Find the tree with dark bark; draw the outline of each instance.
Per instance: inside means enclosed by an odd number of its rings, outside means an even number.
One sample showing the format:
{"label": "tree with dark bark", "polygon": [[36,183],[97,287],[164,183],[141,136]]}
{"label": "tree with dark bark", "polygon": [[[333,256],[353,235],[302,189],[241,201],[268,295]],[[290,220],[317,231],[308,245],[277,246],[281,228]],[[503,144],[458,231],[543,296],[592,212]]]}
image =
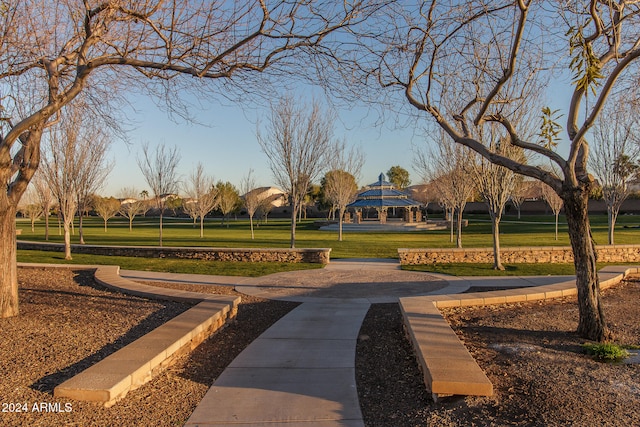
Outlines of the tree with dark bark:
{"label": "tree with dark bark", "polygon": [[[343,60],[332,72],[342,72],[349,80],[349,89],[358,96],[367,95],[370,101],[387,106],[397,105],[397,94],[405,99],[405,105],[418,117],[427,116],[454,141],[475,151],[490,161],[547,184],[563,199],[576,272],[579,314],[578,333],[588,339],[601,341],[610,336],[600,299],[595,246],[592,238],[587,206],[594,180],[587,170],[589,148],[588,133],[616,86],[621,90],[637,86],[637,61],[640,56],[640,4],[635,1],[604,2],[596,0],[565,3],[541,3],[523,0],[454,2],[433,0],[426,2],[398,2],[385,9],[375,22],[353,29],[360,51],[335,55]],[[561,82],[556,76],[568,70],[573,76],[570,98],[562,108],[567,126],[552,129],[559,136],[561,131],[569,144],[565,157],[544,140],[529,139],[512,120],[522,100],[539,91],[540,85]],[[558,175],[535,165],[523,163],[493,152],[481,138],[483,127],[499,125],[509,143],[547,159],[559,167]],[[366,86],[353,84],[358,77]],[[551,114],[544,117],[554,123]]]}

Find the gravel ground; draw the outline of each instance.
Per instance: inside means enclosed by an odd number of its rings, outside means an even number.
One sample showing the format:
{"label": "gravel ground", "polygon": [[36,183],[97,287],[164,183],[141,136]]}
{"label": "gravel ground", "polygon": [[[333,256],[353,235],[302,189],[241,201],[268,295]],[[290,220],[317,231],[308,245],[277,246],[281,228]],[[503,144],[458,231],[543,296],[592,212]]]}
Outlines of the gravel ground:
{"label": "gravel ground", "polygon": [[[14,318],[0,319],[0,329],[4,337],[0,345],[0,426],[182,426],[216,378],[235,356],[273,323],[298,304],[270,301],[244,296],[235,321],[206,341],[190,354],[183,357],[148,384],[127,394],[126,398],[109,409],[97,404],[54,398],[52,392],[55,386],[190,307],[186,303],[156,302],[111,292],[96,285],[91,272],[79,270],[21,268],[19,272],[21,314]],[[209,287],[194,285],[170,285],[175,288],[224,294],[235,293],[230,287]]]}
{"label": "gravel ground", "polygon": [[[574,297],[554,301],[446,310],[445,315],[492,382],[495,392],[493,397],[454,397],[442,399],[436,404],[430,400],[421,383],[422,379],[408,343],[404,338],[401,316],[397,305],[374,305],[364,322],[359,342],[356,363],[359,396],[367,426],[587,426],[640,426],[640,364],[616,364],[596,362],[580,351],[583,341],[573,332],[577,326],[577,306]],[[603,292],[605,315],[619,343],[637,346],[640,342],[640,281],[628,281]]]}
{"label": "gravel ground", "polygon": [[[398,304],[374,304],[365,319],[357,345],[356,372],[363,414],[367,427],[384,426],[621,426],[640,425],[640,365],[598,363],[580,352],[582,341],[573,332],[578,321],[575,300],[568,298],[558,301],[448,310],[445,315],[494,384],[495,395],[489,398],[452,397],[433,404],[422,382],[422,377],[404,332]],[[0,426],[177,426],[183,424],[215,379],[239,352],[278,319],[295,307],[296,303],[270,301],[244,296],[236,320],[146,385],[130,393],[113,407],[53,398],[53,387],[188,308],[186,304],[151,301],[111,292],[95,285],[91,272],[56,269],[24,269],[19,269],[21,316],[0,320],[0,326],[5,338],[0,345]],[[623,283],[603,293],[608,320],[621,343],[640,345],[640,281]],[[235,293],[230,287],[152,283],[153,285],[224,294]]]}

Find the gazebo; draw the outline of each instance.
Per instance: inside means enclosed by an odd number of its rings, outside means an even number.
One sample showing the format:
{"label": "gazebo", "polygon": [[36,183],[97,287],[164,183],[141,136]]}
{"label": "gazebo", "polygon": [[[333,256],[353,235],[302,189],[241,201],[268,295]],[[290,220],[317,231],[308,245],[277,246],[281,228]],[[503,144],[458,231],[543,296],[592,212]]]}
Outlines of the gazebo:
{"label": "gazebo", "polygon": [[356,200],[352,203],[347,205],[347,209],[351,209],[355,211],[355,223],[362,223],[362,213],[364,209],[375,209],[377,213],[377,219],[381,224],[385,224],[387,220],[387,213],[389,208],[402,210],[403,214],[402,216],[405,222],[420,222],[422,219],[422,214],[419,208],[421,203],[410,198],[408,194],[395,188],[393,184],[385,180],[385,176],[382,172],[378,177],[378,181],[368,185],[364,190],[356,196]]}

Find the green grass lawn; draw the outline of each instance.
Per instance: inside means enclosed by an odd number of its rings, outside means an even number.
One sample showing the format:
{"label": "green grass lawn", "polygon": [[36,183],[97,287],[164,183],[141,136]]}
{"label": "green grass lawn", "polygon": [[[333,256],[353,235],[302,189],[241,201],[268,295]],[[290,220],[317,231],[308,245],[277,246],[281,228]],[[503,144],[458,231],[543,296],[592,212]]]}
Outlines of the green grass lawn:
{"label": "green grass lawn", "polygon": [[108,265],[118,265],[123,269],[143,271],[216,275],[256,277],[274,273],[290,271],[322,268],[322,264],[302,263],[287,263],[265,262],[244,263],[238,262],[206,261],[186,259],[154,258],[91,255],[85,254],[72,254],[74,260],[66,261],[62,252],[20,250],[17,257],[18,262],[61,264]]}
{"label": "green grass lawn", "polygon": [[[331,258],[397,258],[397,248],[443,248],[454,247],[448,230],[408,232],[345,232],[343,242],[337,241],[337,232],[319,231],[312,220],[304,220],[299,224],[296,234],[296,246],[302,248],[332,248]],[[223,227],[219,219],[206,221],[203,240],[199,236],[199,227],[195,227],[189,219],[167,218],[165,222],[163,232],[165,246],[239,247],[276,247],[285,248],[289,246],[290,224],[288,220],[272,219],[255,227],[255,240],[251,238],[248,220],[230,220]],[[110,219],[106,233],[101,218],[92,217],[84,219],[84,235],[86,244],[157,246],[158,242],[158,218],[136,218],[132,233],[128,227],[128,220],[121,218]],[[120,264],[122,268],[170,271],[204,269],[204,274],[247,275],[260,275],[292,268],[309,268],[309,266],[277,266],[239,265],[224,266],[231,263],[219,263],[210,267],[201,267],[201,262],[185,263],[185,267],[177,266],[185,260],[176,261],[147,259],[143,261],[122,257],[99,257],[75,254],[73,262],[99,264]],[[554,240],[554,216],[524,216],[519,220],[514,216],[505,216],[501,225],[501,244],[503,248],[517,246],[569,246],[565,217],[560,217],[559,240]],[[487,215],[466,215],[470,225],[463,230],[463,247],[491,247],[491,226]],[[619,217],[615,236],[617,244],[634,244],[640,242],[640,229],[634,227],[640,225],[640,216],[625,215]],[[572,265],[557,265],[536,264],[536,268],[519,265],[510,266],[504,274],[523,275],[526,268],[532,274],[572,274]],[[35,241],[44,241],[44,220],[37,221],[33,232],[27,220],[18,220],[17,225],[22,231],[20,239]],[[605,215],[591,216],[592,231],[597,244],[607,244],[607,220]],[[19,251],[19,260],[27,262],[62,262],[60,253],[40,253]],[[494,270],[479,265],[475,267],[467,264],[465,270],[453,265],[437,267],[443,272],[467,271],[458,275],[497,274]],[[50,220],[50,242],[63,242],[54,217]],[[78,243],[77,226],[76,233],[72,238],[72,243]]]}

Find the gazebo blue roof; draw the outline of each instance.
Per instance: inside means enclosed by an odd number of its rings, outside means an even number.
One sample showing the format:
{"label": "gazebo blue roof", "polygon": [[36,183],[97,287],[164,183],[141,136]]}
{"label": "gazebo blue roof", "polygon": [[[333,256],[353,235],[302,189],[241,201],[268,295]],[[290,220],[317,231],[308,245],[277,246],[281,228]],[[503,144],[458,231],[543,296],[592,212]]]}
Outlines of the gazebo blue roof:
{"label": "gazebo blue roof", "polygon": [[396,189],[392,183],[385,181],[385,176],[381,173],[377,182],[371,184],[366,187],[364,191],[358,194],[355,201],[347,206],[353,208],[364,208],[371,207],[375,208],[392,207],[410,207],[419,206],[422,204],[410,198],[407,193]]}

